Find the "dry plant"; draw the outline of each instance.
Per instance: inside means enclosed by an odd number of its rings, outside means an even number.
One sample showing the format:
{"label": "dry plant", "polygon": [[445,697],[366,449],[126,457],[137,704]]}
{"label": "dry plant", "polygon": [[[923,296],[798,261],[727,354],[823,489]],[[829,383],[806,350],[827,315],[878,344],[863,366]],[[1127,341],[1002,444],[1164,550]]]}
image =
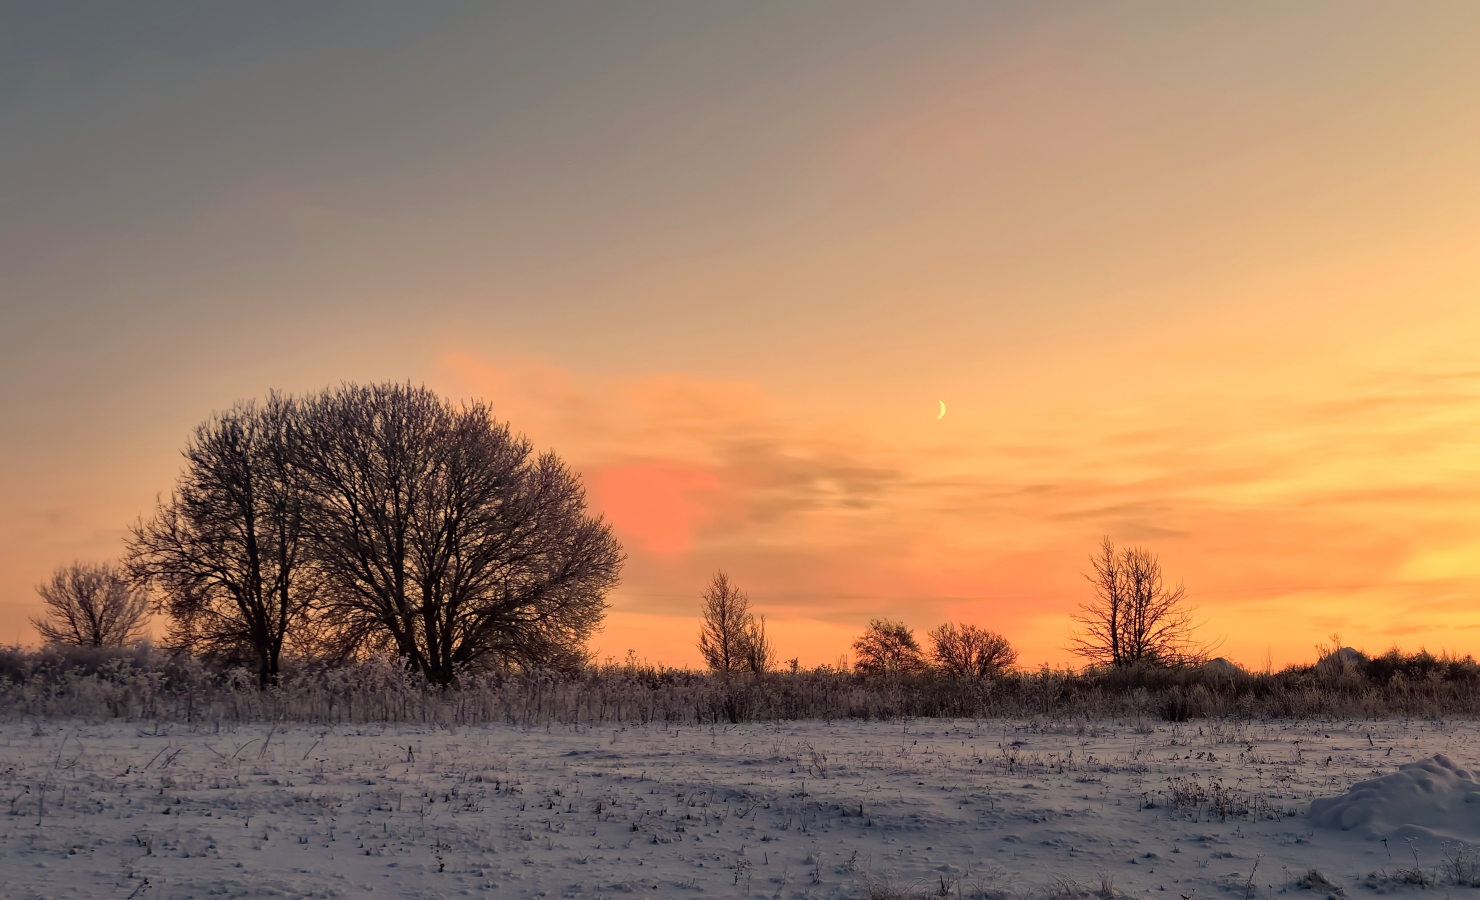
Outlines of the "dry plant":
{"label": "dry plant", "polygon": [[1440,879],[1446,883],[1466,887],[1480,887],[1480,866],[1473,853],[1467,852],[1466,846],[1462,843],[1451,846],[1447,841],[1442,849],[1443,860],[1439,867]]}
{"label": "dry plant", "polygon": [[1318,870],[1312,868],[1295,881],[1295,887],[1302,890],[1312,890],[1330,895],[1344,895],[1344,888],[1333,882]]}
{"label": "dry plant", "polygon": [[828,758],[826,753],[816,748],[809,742],[803,741],[798,747],[797,757],[800,765],[804,766],[808,772],[822,778],[826,778],[828,770]]}
{"label": "dry plant", "polygon": [[[1366,882],[1368,887],[1377,888],[1405,885],[1410,885],[1426,888],[1434,884],[1436,880],[1424,870],[1419,862],[1417,846],[1414,838],[1405,839],[1413,856],[1413,866],[1394,869],[1391,873],[1383,869],[1374,872],[1369,875]],[[1443,865],[1438,872],[1443,873]]]}
{"label": "dry plant", "polygon": [[877,878],[871,875],[865,875],[861,885],[862,894],[866,900],[927,900],[931,894],[914,883],[900,885],[892,878]]}
{"label": "dry plant", "polygon": [[[629,660],[564,672],[541,670],[468,674],[451,690],[435,684],[394,657],[382,654],[334,665],[308,659],[287,659],[279,685],[259,692],[254,671],[149,649],[83,648],[51,645],[37,650],[0,647],[0,717],[61,717],[144,719],[167,721],[293,721],[328,725],[371,722],[461,725],[501,722],[530,726],[564,723],[709,723],[819,719],[894,719],[904,717],[1008,718],[1061,723],[1072,730],[1085,720],[1121,719],[1140,735],[1157,730],[1145,711],[1163,706],[1174,693],[1195,699],[1192,713],[1216,733],[1237,733],[1239,723],[1255,718],[1480,716],[1480,668],[1472,660],[1445,658],[1433,676],[1418,682],[1396,677],[1385,683],[1364,676],[1333,683],[1307,668],[1209,679],[1198,669],[1104,670],[1076,673],[1049,670],[1004,673],[987,693],[969,683],[936,675],[861,676],[829,669],[771,673],[764,679],[730,679],[704,673],[651,666]],[[1284,812],[1249,799],[1249,815],[1280,817]],[[1223,808],[1236,816],[1240,797],[1230,793]]]}

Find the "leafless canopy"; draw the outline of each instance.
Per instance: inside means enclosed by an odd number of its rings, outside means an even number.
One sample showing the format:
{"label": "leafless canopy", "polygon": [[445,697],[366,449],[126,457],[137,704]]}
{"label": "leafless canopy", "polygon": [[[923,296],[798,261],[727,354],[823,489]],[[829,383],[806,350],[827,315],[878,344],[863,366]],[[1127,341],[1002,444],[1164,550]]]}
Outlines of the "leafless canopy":
{"label": "leafless canopy", "polygon": [[716,574],[702,595],[699,649],[711,671],[724,674],[744,671],[765,672],[772,666],[774,653],[765,631],[764,617],[757,617],[750,611],[748,597],[731,583],[725,572]]}
{"label": "leafless canopy", "polygon": [[44,603],[44,615],[31,621],[46,643],[101,647],[124,646],[145,637],[148,609],[146,594],[132,588],[123,573],[113,566],[77,562],[57,570],[49,582],[36,587]]}
{"label": "leafless canopy", "polygon": [[1191,664],[1201,661],[1207,653],[1194,639],[1194,609],[1187,604],[1184,586],[1167,587],[1158,558],[1145,548],[1131,547],[1118,551],[1107,536],[1096,555],[1090,557],[1094,572],[1086,576],[1094,590],[1094,599],[1081,607],[1074,620],[1081,628],[1072,638],[1069,650],[1098,664],[1118,666],[1152,665],[1161,666]]}
{"label": "leafless canopy", "polygon": [[1016,662],[1017,652],[1002,635],[968,624],[945,623],[928,633],[933,643],[932,661],[942,673],[957,678],[988,678],[999,674]]}
{"label": "leafless canopy", "polygon": [[134,527],[126,555],[131,576],[159,591],[161,607],[170,615],[169,644],[255,666],[261,686],[276,683],[285,642],[307,636],[303,628],[315,594],[313,574],[307,565],[303,480],[295,462],[298,409],[292,401],[274,394],[263,404],[244,403],[201,424],[184,451],[186,467],[172,496],[160,504],[153,518]]}
{"label": "leafless canopy", "polygon": [[406,385],[348,386],[323,393],[305,404],[299,458],[306,480],[314,555],[324,580],[323,617],[343,652],[390,649],[435,683],[450,684],[460,671],[495,668],[574,667],[585,662],[584,642],[602,621],[606,594],[617,582],[622,555],[609,527],[598,517],[588,517],[580,481],[553,453],[533,458],[528,440],[514,436],[481,402],[457,408],[426,389]]}
{"label": "leafless canopy", "polygon": [[861,673],[873,675],[912,674],[922,672],[927,668],[926,661],[911,629],[900,622],[887,619],[873,619],[864,633],[852,646],[856,657],[855,668]]}

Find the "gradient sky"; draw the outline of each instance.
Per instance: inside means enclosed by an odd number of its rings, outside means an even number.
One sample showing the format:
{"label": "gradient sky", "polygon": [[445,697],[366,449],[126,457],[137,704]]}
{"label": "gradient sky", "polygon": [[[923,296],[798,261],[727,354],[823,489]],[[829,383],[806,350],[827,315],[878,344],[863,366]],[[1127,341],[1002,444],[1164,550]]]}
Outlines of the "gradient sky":
{"label": "gradient sky", "polygon": [[697,595],[716,568],[726,569],[767,617],[782,656],[834,663],[871,616],[895,616],[922,631],[950,617],[1003,631],[1029,664],[1067,662],[1068,615],[1086,596],[1086,558],[1102,535],[1151,547],[1186,588],[1222,653],[1254,667],[1306,659],[1334,631],[1355,646],[1480,652],[1480,61],[1480,5],[1472,3],[870,3],[357,3],[7,3],[0,7],[0,641],[34,643],[35,586],[62,562],[117,558],[125,528],[171,488],[190,427],[239,399],[354,380],[413,380],[456,398],[486,397],[514,427],[575,465],[630,555],[598,653],[694,665]]}

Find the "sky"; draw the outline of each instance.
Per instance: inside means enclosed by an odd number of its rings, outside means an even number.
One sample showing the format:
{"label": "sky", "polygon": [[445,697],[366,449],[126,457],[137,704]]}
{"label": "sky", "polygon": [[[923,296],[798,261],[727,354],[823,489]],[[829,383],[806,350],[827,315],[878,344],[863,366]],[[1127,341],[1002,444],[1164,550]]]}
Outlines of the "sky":
{"label": "sky", "polygon": [[0,5],[0,643],[35,644],[36,585],[69,561],[117,559],[126,530],[174,484],[188,432],[213,412],[275,389],[299,394],[347,381],[420,382],[455,400],[483,398],[519,432],[572,464],[628,554],[596,655],[695,666],[698,594],[719,569],[746,591],[785,660],[836,664],[872,617],[900,618],[919,633],[952,619],[1006,634],[1028,666],[1069,664],[1070,615],[1088,598],[1088,556],[1103,537],[1152,550],[1186,591],[1216,652],[1255,668],[1312,659],[1318,643],[1480,653],[1480,54],[1480,6],[1466,2],[1036,3],[210,3],[135,2]]}

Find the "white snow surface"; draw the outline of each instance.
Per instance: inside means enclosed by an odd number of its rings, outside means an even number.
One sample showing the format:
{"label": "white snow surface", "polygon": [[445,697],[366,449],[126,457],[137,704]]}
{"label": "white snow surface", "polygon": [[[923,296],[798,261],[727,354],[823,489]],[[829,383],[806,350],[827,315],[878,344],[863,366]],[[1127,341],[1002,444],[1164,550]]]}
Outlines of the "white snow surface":
{"label": "white snow surface", "polygon": [[1480,840],[1480,784],[1473,772],[1456,764],[1447,756],[1439,754],[1431,758],[1403,765],[1395,772],[1357,784],[1343,795],[1313,801],[1310,808],[1311,821],[1318,827],[1337,829],[1371,839],[1401,839],[1416,838],[1472,844]]}
{"label": "white snow surface", "polygon": [[1470,826],[1478,725],[1472,722],[1209,723],[912,720],[722,726],[471,727],[448,730],[367,726],[238,726],[32,721],[0,723],[0,896],[7,898],[390,897],[863,897],[868,878],[954,897],[1067,896],[1066,882],[1152,897],[1271,896],[1314,867],[1353,897],[1381,889],[1369,874],[1411,863],[1408,847],[1374,840],[1385,829],[1411,838],[1420,863],[1436,875],[1444,850],[1437,838]]}

